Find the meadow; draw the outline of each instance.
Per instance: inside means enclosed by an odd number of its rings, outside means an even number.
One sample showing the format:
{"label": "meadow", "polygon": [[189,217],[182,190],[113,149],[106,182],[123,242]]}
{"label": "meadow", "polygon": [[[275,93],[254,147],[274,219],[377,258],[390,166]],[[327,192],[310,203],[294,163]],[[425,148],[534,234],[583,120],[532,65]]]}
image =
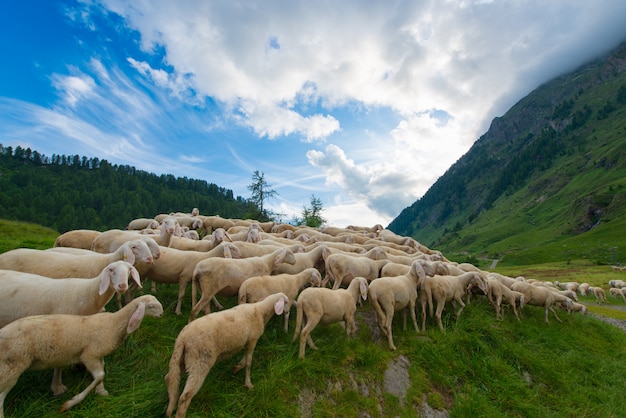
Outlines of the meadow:
{"label": "meadow", "polygon": [[[239,355],[219,363],[210,372],[202,388],[192,401],[187,417],[293,417],[416,416],[426,403],[431,407],[448,411],[450,416],[519,417],[622,417],[626,369],[626,332],[599,320],[593,315],[558,313],[564,323],[558,323],[550,314],[550,324],[544,322],[543,309],[529,306],[523,310],[520,324],[509,309],[501,321],[496,321],[494,310],[484,298],[474,297],[457,322],[447,309],[444,313],[445,332],[439,331],[434,320],[428,319],[426,333],[417,333],[410,327],[404,332],[399,315],[394,322],[394,338],[398,350],[392,353],[374,325],[371,307],[366,302],[357,313],[358,332],[354,339],[347,338],[339,324],[315,328],[312,336],[320,350],[307,350],[306,360],[298,360],[298,344],[291,341],[295,319],[293,312],[288,335],[282,330],[282,318],[272,318],[256,348],[252,365],[253,390],[245,389],[243,371],[233,376],[230,369],[240,360]],[[168,402],[164,379],[176,336],[187,322],[190,305],[189,291],[185,300],[181,317],[174,314],[177,288],[159,284],[156,295],[163,305],[165,313],[161,319],[146,318],[140,329],[128,337],[121,348],[105,359],[105,385],[111,394],[107,398],[91,394],[81,403],[63,414],[58,412],[61,404],[89,384],[92,377],[79,366],[65,368],[64,379],[69,393],[54,398],[49,390],[53,371],[26,371],[4,401],[6,417],[162,417]],[[607,287],[608,279],[625,277],[626,273],[584,260],[569,260],[558,263],[543,263],[521,266],[497,266],[495,270],[504,274],[563,281],[574,280]],[[48,248],[58,233],[34,225],[1,221],[0,226],[0,252],[19,247]],[[610,298],[608,304],[596,308],[594,298],[584,296],[582,300],[592,311],[624,319],[624,301]],[[404,370],[408,375],[407,388],[393,389],[393,383],[402,383]],[[405,366],[391,374],[390,366],[399,361]],[[236,302],[222,297],[221,302],[228,307]],[[113,301],[106,309],[115,310]]]}

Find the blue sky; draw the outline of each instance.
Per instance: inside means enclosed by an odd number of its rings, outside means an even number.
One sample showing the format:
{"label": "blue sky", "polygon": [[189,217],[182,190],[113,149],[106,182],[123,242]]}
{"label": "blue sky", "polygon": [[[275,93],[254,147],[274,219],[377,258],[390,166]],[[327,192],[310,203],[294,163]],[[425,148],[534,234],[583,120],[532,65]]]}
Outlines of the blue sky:
{"label": "blue sky", "polygon": [[610,50],[626,39],[626,2],[621,0],[573,1],[569,0],[419,1],[221,1],[26,0],[2,3],[0,17],[0,144],[32,148],[46,155],[65,154],[104,158],[115,164],[128,164],[147,171],[208,180],[247,199],[253,171],[260,170],[278,194],[267,206],[288,221],[299,215],[313,194],[322,200],[330,225],[385,225],[417,199],[488,129],[490,121],[541,84]]}

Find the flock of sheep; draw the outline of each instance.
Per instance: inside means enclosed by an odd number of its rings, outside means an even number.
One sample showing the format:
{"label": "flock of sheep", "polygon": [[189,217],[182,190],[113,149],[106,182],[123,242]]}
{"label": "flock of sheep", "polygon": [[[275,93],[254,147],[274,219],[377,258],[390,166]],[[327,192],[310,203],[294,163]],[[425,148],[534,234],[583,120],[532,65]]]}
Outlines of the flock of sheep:
{"label": "flock of sheep", "polygon": [[[499,320],[502,316],[502,303],[509,304],[518,320],[523,305],[543,306],[547,323],[549,310],[561,322],[554,307],[586,313],[585,306],[578,303],[577,294],[594,293],[599,303],[605,298],[604,289],[586,284],[533,281],[480,270],[472,264],[450,262],[439,251],[433,251],[410,238],[399,236],[381,226],[339,228],[326,226],[315,228],[204,216],[195,209],[190,213],[175,213],[131,221],[126,230],[95,231],[78,229],[58,236],[54,247],[46,250],[18,249],[0,254],[0,418],[4,418],[3,401],[24,370],[55,369],[51,389],[56,396],[67,391],[61,380],[61,367],[82,362],[94,378],[88,387],[62,405],[63,412],[83,400],[91,390],[105,396],[103,358],[119,348],[126,336],[138,328],[144,316],[160,317],[164,309],[153,295],[133,297],[134,291],[149,279],[154,284],[178,284],[179,291],[175,314],[182,314],[186,287],[192,285],[189,320],[176,339],[165,380],[169,399],[166,416],[183,417],[215,362],[242,351],[243,357],[234,370],[245,369],[245,385],[251,389],[250,367],[255,346],[271,316],[284,314],[284,331],[288,332],[290,308],[295,305],[297,314],[293,342],[299,338],[299,357],[304,359],[306,347],[317,349],[310,335],[316,326],[343,321],[347,335],[356,333],[355,314],[359,305],[368,300],[391,350],[396,350],[391,329],[395,312],[402,313],[405,327],[408,313],[417,332],[416,309],[421,306],[421,332],[425,331],[428,311],[443,331],[442,312],[450,302],[458,319],[473,293],[487,296]],[[239,304],[231,309],[222,308],[215,296],[237,298]],[[626,297],[625,283],[611,283],[611,294]],[[117,294],[118,311],[104,312],[106,304]],[[183,372],[188,375],[181,395],[178,391]],[[219,310],[211,314],[211,303]]]}

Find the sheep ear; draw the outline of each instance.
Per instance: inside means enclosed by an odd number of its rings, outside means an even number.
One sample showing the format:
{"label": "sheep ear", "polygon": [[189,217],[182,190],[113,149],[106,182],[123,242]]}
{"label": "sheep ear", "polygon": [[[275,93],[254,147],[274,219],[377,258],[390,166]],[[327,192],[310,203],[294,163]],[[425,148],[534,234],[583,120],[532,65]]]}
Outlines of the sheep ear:
{"label": "sheep ear", "polygon": [[280,315],[283,313],[285,305],[285,299],[284,297],[280,297],[278,301],[274,304],[274,310],[276,314],[276,315]]}
{"label": "sheep ear", "polygon": [[101,282],[100,280],[99,291],[99,295],[103,295],[108,289],[110,287],[111,279],[111,273],[108,267],[107,267],[101,272],[100,276]]}
{"label": "sheep ear", "polygon": [[224,258],[229,258],[229,259],[233,258],[232,255],[231,249],[228,245],[224,245],[223,248],[223,254]]}
{"label": "sheep ear", "polygon": [[137,270],[133,267],[131,267],[130,272],[130,274],[132,278],[138,286],[140,288],[142,288],[140,277],[140,276]]}
{"label": "sheep ear", "polygon": [[368,287],[365,281],[360,281],[360,293],[363,300],[367,300]]}
{"label": "sheep ear", "polygon": [[164,221],[161,225],[160,231],[160,235],[163,239],[165,237],[167,232],[166,228],[166,224]]}
{"label": "sheep ear", "polygon": [[132,250],[129,245],[126,245],[124,248],[124,260],[126,261],[132,265],[134,265],[135,261],[135,256]]}
{"label": "sheep ear", "polygon": [[145,314],[146,303],[140,303],[130,319],[127,328],[127,334],[130,334],[138,329],[142,321]]}
{"label": "sheep ear", "polygon": [[240,251],[239,250],[235,245],[230,244],[226,245],[229,247],[231,254],[232,258],[240,259],[243,258]]}

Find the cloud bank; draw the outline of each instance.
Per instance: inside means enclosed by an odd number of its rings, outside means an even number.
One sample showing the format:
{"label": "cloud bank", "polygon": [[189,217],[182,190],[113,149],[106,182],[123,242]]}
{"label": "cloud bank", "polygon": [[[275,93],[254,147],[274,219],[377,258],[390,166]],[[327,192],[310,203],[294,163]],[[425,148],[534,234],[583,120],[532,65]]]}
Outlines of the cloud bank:
{"label": "cloud bank", "polygon": [[[385,224],[424,193],[457,160],[487,128],[490,121],[542,83],[604,53],[626,39],[626,2],[615,0],[587,2],[526,0],[402,1],[391,2],[347,0],[331,4],[298,0],[224,2],[197,0],[169,1],[82,0],[65,10],[66,19],[97,36],[106,29],[114,33],[100,38],[100,48],[88,62],[68,64],[66,72],[56,71],[48,76],[58,99],[50,107],[21,104],[6,98],[0,100],[0,107],[13,113],[14,119],[0,117],[12,139],[22,135],[10,127],[16,120],[29,121],[41,132],[60,132],[77,142],[79,153],[121,158],[146,170],[186,173],[190,177],[211,175],[225,186],[245,191],[251,169],[260,169],[283,188],[277,209],[297,214],[311,193],[323,197],[331,223],[343,223],[347,212],[354,211],[369,222]],[[114,50],[122,57],[116,61],[112,52],[121,41],[135,45]]]}

